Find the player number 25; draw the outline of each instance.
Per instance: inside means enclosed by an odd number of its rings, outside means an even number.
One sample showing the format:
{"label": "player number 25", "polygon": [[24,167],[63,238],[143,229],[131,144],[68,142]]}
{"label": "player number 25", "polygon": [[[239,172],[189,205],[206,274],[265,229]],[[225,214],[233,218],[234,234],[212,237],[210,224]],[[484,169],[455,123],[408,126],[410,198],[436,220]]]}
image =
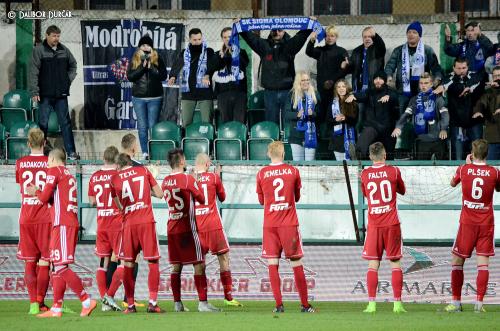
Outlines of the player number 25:
{"label": "player number 25", "polygon": [[179,187],[175,189],[174,190],[173,188],[171,193],[170,190],[165,190],[166,199],[168,204],[169,204],[169,211],[174,211],[174,208],[170,207],[170,200],[173,198],[177,203],[174,204],[175,209],[178,209],[176,210],[181,211],[184,207],[184,202],[182,198],[178,196],[178,194],[180,191]]}
{"label": "player number 25", "polygon": [[366,187],[370,190],[369,195],[369,197],[371,204],[379,204],[380,200],[374,198],[375,193],[380,189],[380,198],[381,196],[382,201],[386,203],[391,201],[392,199],[392,191],[390,183],[388,180],[382,180],[380,183],[380,188],[379,188],[375,182],[369,182]]}

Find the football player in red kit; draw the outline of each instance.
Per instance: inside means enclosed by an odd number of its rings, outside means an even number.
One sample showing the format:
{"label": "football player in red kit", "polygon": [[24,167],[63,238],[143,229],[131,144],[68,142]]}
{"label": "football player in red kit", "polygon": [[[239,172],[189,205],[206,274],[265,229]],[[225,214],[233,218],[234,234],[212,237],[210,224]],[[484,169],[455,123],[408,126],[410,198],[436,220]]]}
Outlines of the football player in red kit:
{"label": "football player in red kit", "polygon": [[45,137],[42,130],[34,128],[28,131],[28,146],[31,151],[30,155],[21,158],[16,161],[16,183],[20,184],[22,201],[19,219],[20,231],[17,258],[25,261],[25,273],[24,278],[30,300],[30,309],[29,314],[39,314],[40,310],[47,311],[48,307],[43,303],[49,283],[49,270],[50,252],[49,247],[52,224],[49,204],[43,204],[35,197],[28,195],[26,188],[33,183],[43,189],[47,174],[47,158],[43,153]]}
{"label": "football player in red kit", "polygon": [[159,198],[163,198],[163,192],[150,171],[144,167],[133,166],[131,158],[126,153],[120,153],[117,159],[118,173],[114,175],[111,181],[115,203],[124,211],[124,223],[119,258],[124,261],[124,273],[123,280],[128,306],[124,313],[137,313],[134,299],[135,283],[133,276],[134,265],[138,254],[142,251],[144,260],[148,261],[149,271],[148,279],[149,297],[148,313],[160,313],[164,311],[157,305],[157,300],[160,276],[159,269],[159,261],[160,257],[159,246],[152,206],[151,195]]}
{"label": "football player in red kit", "polygon": [[28,195],[37,197],[40,202],[46,204],[50,201],[54,201],[51,209],[52,227],[50,243],[50,260],[53,266],[53,290],[54,302],[51,309],[36,316],[41,318],[62,317],[62,305],[66,284],[77,295],[82,303],[81,317],[89,316],[96,306],[96,301],[91,299],[85,290],[82,281],[74,271],[70,268],[70,264],[74,263],[76,244],[78,237],[79,224],[77,214],[78,210],[77,201],[77,190],[76,181],[74,177],[65,166],[66,154],[63,150],[56,148],[49,153],[48,160],[48,168],[46,180],[43,190],[31,183],[27,188]]}
{"label": "football player in red kit", "polygon": [[403,276],[401,268],[402,248],[403,248],[400,223],[397,208],[397,193],[404,195],[406,190],[399,168],[385,164],[386,152],[382,143],[376,142],[369,146],[369,155],[374,164],[364,169],[361,174],[362,191],[368,202],[368,225],[362,257],[368,260],[367,282],[369,302],[364,312],[371,313],[376,313],[376,295],[378,283],[378,272],[384,249],[386,253],[386,259],[390,260],[392,271],[392,283],[394,299],[393,313],[406,313],[401,301],[401,296],[403,281]]}
{"label": "football player in red kit", "polygon": [[220,269],[220,277],[224,292],[224,303],[228,306],[242,306],[239,302],[232,297],[232,278],[229,263],[229,246],[222,223],[221,218],[217,204],[217,199],[222,202],[225,200],[226,194],[220,177],[218,173],[207,172],[212,163],[209,156],[205,153],[201,153],[197,155],[195,162],[195,169],[198,186],[203,194],[205,202],[204,204],[196,203],[196,223],[201,245],[202,253],[205,256],[209,251],[218,258]]}
{"label": "football player in red kit", "polygon": [[97,207],[97,224],[95,253],[99,258],[99,266],[96,272],[96,280],[99,292],[102,302],[102,310],[107,311],[112,310],[121,311],[121,309],[114,300],[114,295],[121,284],[123,279],[123,265],[119,265],[113,275],[111,283],[108,288],[106,276],[110,261],[118,262],[117,258],[121,241],[121,237],[123,222],[123,215],[113,199],[112,192],[111,179],[117,172],[115,160],[119,153],[115,146],[108,146],[104,152],[104,166],[90,177],[89,182],[88,195],[90,204]]}
{"label": "football player in red kit", "polygon": [[462,206],[460,218],[460,223],[457,235],[452,251],[452,269],[451,274],[452,302],[444,310],[448,312],[457,312],[462,311],[461,294],[464,279],[463,266],[466,258],[470,258],[474,249],[476,250],[477,262],[477,296],[474,310],[479,313],[484,312],[483,299],[486,292],[489,278],[489,258],[494,255],[494,225],[493,200],[494,191],[500,191],[500,173],[497,168],[487,165],[485,161],[488,153],[488,142],[482,138],[472,142],[472,154],[467,157],[466,164],[458,167],[454,176],[451,181],[451,186],[456,187],[460,182],[462,186]]}
{"label": "football player in red kit", "polygon": [[302,307],[301,312],[312,313],[316,311],[309,303],[307,285],[302,262],[303,252],[302,243],[295,203],[300,200],[301,179],[298,169],[290,165],[283,163],[285,152],[283,142],[275,141],[269,144],[267,154],[271,160],[271,164],[261,169],[258,173],[256,179],[256,190],[260,204],[264,206],[264,213],[262,257],[268,259],[268,266],[269,276],[274,297],[276,302],[275,313],[284,313],[281,290],[281,282],[278,269],[280,257],[283,251],[286,258],[289,259],[294,272],[295,284],[298,291]]}
{"label": "football player in red kit", "polygon": [[162,187],[169,210],[169,216],[167,228],[168,249],[169,261],[172,265],[171,276],[171,284],[174,301],[174,308],[176,312],[187,311],[181,300],[181,272],[184,264],[193,264],[194,268],[194,279],[199,298],[198,310],[201,312],[216,312],[220,310],[207,302],[207,281],[205,273],[205,263],[200,241],[197,230],[195,216],[195,200],[201,204],[205,203],[204,195],[199,190],[196,180],[191,176],[185,173],[186,162],[182,149],[171,149],[168,154],[168,162],[173,171],[163,179]]}

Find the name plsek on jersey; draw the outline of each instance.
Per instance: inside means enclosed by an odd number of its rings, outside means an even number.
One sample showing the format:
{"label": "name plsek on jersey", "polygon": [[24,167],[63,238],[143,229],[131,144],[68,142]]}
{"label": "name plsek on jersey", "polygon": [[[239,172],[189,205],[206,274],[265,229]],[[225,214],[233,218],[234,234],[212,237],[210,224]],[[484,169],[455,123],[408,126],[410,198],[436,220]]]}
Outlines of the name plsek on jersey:
{"label": "name plsek on jersey", "polygon": [[37,199],[39,198],[33,197],[24,197],[23,202],[24,205],[39,205],[43,204]]}
{"label": "name plsek on jersey", "polygon": [[473,202],[465,200],[463,202],[464,206],[470,209],[480,210],[481,209],[485,209],[485,210],[489,209],[489,207],[485,207],[485,204],[483,203]]}
{"label": "name plsek on jersey", "polygon": [[205,215],[209,214],[210,210],[211,209],[207,207],[205,208],[199,208],[199,206],[196,210],[196,216]]}
{"label": "name plsek on jersey", "polygon": [[183,218],[184,214],[183,212],[177,212],[175,213],[170,213],[169,215],[169,219],[172,220],[178,220]]}
{"label": "name plsek on jersey", "polygon": [[384,206],[372,207],[370,211],[370,214],[383,214],[391,211],[392,210],[390,206],[391,205],[388,205]]}
{"label": "name plsek on jersey", "polygon": [[126,214],[133,211],[145,208],[147,207],[144,202],[139,202],[125,207],[124,212]]}
{"label": "name plsek on jersey", "polygon": [[279,169],[266,171],[264,175],[264,178],[267,178],[277,176],[288,175],[292,175],[292,172],[290,168],[286,168],[284,169]]}
{"label": "name plsek on jersey", "polygon": [[467,175],[471,175],[475,176],[486,177],[490,176],[490,170],[484,169],[473,169],[469,168],[468,170],[467,168]]}
{"label": "name plsek on jersey", "polygon": [[278,203],[276,204],[271,204],[269,208],[269,210],[270,212],[275,211],[281,211],[288,210],[289,208],[289,204],[287,203]]}
{"label": "name plsek on jersey", "polygon": [[100,209],[102,210],[98,210],[98,216],[99,216],[103,217],[114,216],[115,213],[113,209]]}

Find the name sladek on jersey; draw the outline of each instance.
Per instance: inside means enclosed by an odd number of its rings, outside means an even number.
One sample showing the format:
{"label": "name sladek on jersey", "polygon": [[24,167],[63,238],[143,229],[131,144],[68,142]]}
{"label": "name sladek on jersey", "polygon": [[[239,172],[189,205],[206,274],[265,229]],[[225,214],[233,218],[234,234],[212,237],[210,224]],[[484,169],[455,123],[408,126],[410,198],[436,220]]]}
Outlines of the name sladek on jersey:
{"label": "name sladek on jersey", "polygon": [[477,209],[475,210],[484,209],[489,209],[489,207],[485,207],[485,205],[486,204],[482,203],[473,202],[465,200],[463,202],[464,206],[470,209]]}
{"label": "name sladek on jersey", "polygon": [[292,172],[290,168],[286,168],[284,169],[279,169],[266,171],[264,174],[264,178],[272,177],[276,176],[287,175],[292,175]]}
{"label": "name sladek on jersey", "polygon": [[368,173],[368,179],[373,179],[388,178],[388,176],[386,172],[384,171],[380,171],[378,172],[372,172]]}
{"label": "name sladek on jersey", "polygon": [[48,166],[47,162],[43,161],[23,161],[25,162],[20,162],[19,168],[47,168]]}
{"label": "name sladek on jersey", "polygon": [[95,176],[92,178],[92,182],[94,183],[99,182],[106,182],[110,180],[112,176],[113,175],[107,174],[105,175]]}
{"label": "name sladek on jersey", "polygon": [[484,169],[467,169],[467,174],[469,175],[485,177],[490,176],[490,170]]}

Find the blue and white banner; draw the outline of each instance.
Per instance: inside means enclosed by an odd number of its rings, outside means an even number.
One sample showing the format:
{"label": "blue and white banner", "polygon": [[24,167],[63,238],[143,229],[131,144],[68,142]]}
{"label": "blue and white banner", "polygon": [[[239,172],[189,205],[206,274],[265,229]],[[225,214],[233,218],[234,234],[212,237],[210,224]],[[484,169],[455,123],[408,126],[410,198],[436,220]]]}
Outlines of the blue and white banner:
{"label": "blue and white banner", "polygon": [[[154,42],[154,47],[165,62],[168,71],[181,50],[181,44],[184,34],[184,26],[180,24],[170,24],[130,19],[126,20],[115,20],[81,21],[83,60],[84,94],[84,120],[86,129],[131,129],[136,128],[136,116],[133,110],[132,99],[132,83],[127,80],[127,69],[141,37],[148,33]],[[160,115],[160,120],[176,120],[178,97],[178,90],[173,88],[167,88],[164,83],[164,99],[162,111]]]}

